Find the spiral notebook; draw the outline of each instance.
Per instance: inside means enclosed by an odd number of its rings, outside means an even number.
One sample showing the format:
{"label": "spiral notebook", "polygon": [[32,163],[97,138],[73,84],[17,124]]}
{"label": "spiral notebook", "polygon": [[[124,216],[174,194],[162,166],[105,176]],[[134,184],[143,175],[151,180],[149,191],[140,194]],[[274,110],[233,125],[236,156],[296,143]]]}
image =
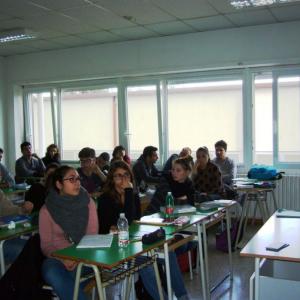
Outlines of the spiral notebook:
{"label": "spiral notebook", "polygon": [[77,246],[76,248],[80,248],[78,249],[85,248],[107,248],[111,247],[113,236],[112,234],[100,234],[96,235],[85,235],[81,240]]}

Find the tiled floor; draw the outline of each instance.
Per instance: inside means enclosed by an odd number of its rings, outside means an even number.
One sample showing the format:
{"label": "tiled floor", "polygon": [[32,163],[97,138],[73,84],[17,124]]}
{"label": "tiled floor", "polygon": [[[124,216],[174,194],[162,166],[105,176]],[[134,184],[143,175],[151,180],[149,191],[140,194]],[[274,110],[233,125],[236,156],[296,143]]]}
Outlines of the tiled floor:
{"label": "tiled floor", "polygon": [[[254,270],[254,259],[241,257],[239,254],[240,250],[233,252],[233,269],[234,275],[232,285],[228,277],[211,295],[212,300],[218,299],[235,300],[245,300],[249,299],[249,279]],[[215,238],[214,229],[209,231],[208,247],[209,261],[210,283],[211,287],[221,280],[228,271],[228,255],[215,249]],[[191,300],[202,299],[202,294],[200,280],[200,275],[194,273],[194,279],[190,281],[189,273],[185,273],[184,275],[186,286],[190,294]],[[244,243],[253,236],[255,232],[260,228],[256,226],[248,226],[246,235],[243,241]]]}

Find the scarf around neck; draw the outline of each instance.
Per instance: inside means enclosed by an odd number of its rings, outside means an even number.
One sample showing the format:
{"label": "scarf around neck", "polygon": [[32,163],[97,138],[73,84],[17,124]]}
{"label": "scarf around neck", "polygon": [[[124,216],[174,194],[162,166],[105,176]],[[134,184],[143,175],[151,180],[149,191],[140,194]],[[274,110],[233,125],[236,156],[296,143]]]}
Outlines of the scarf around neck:
{"label": "scarf around neck", "polygon": [[68,240],[73,243],[78,244],[82,237],[85,235],[88,222],[89,214],[89,210],[88,206],[90,199],[88,194],[86,190],[81,187],[78,196],[62,195],[58,194],[54,189],[51,189],[45,201],[45,204],[51,216],[56,223],[61,227],[65,234],[67,239]]}

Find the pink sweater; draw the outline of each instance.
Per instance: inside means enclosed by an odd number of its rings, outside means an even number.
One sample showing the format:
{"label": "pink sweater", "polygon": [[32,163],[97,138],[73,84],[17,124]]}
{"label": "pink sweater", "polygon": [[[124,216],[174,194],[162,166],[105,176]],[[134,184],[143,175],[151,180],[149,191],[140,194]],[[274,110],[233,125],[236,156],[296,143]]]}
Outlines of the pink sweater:
{"label": "pink sweater", "polygon": [[[53,252],[57,250],[65,248],[72,244],[66,239],[63,231],[59,225],[55,223],[45,205],[41,209],[39,215],[39,230],[41,242],[41,247],[42,251],[45,256],[50,257]],[[86,234],[98,234],[98,220],[96,207],[94,201],[90,200],[88,207],[89,207],[89,218],[87,227]]]}

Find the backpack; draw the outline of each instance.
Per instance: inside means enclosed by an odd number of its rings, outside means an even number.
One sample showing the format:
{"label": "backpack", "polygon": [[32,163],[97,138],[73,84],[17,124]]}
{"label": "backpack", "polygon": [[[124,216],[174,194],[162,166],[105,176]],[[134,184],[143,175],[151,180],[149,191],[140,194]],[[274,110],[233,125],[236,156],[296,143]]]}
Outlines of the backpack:
{"label": "backpack", "polygon": [[248,174],[248,178],[252,179],[265,180],[277,180],[282,178],[282,173],[284,172],[277,172],[276,168],[272,167],[274,166],[260,165],[253,165],[249,171]]}
{"label": "backpack", "polygon": [[19,256],[18,257],[6,272],[0,280],[0,285],[1,299],[10,300],[42,300],[51,299],[51,293],[42,289],[43,283],[41,268],[44,257],[40,248],[40,239],[39,234],[36,234],[28,240]]}

